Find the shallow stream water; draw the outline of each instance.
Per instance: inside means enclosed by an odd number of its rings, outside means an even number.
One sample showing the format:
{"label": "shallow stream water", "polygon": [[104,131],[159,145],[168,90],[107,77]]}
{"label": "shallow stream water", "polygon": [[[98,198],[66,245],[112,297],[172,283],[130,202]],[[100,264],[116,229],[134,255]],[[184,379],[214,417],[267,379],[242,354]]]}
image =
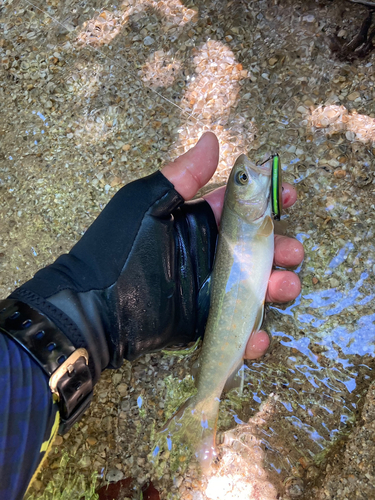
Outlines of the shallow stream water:
{"label": "shallow stream water", "polygon": [[[272,347],[265,357],[245,367],[245,395],[234,409],[227,403],[222,429],[232,428],[224,434],[217,466],[212,476],[201,483],[193,469],[156,478],[148,463],[151,427],[163,424],[165,407],[166,376],[172,374],[177,382],[189,374],[189,362],[160,355],[149,356],[115,374],[106,373],[98,387],[96,400],[87,417],[66,437],[65,445],[77,470],[88,476],[95,470],[104,475],[118,470],[117,478],[131,476],[143,481],[155,479],[163,498],[204,499],[244,499],[309,498],[329,458],[356,423],[373,376],[375,327],[374,300],[374,166],[375,116],[373,55],[348,61],[332,53],[330,40],[336,35],[345,44],[357,34],[367,10],[343,1],[284,0],[234,1],[127,0],[120,2],[2,0],[0,7],[0,290],[3,297],[75,243],[113,195],[125,183],[152,172],[193,145],[204,130],[214,130],[221,142],[221,159],[213,184],[224,181],[236,157],[243,152],[258,160],[268,149],[279,151],[285,180],[296,185],[299,195],[296,205],[284,215],[288,234],[296,237],[305,245],[306,259],[298,270],[304,288],[297,300],[284,306],[269,305],[265,326],[272,336]],[[42,481],[36,483],[39,492],[58,467],[61,451],[57,451]]]}

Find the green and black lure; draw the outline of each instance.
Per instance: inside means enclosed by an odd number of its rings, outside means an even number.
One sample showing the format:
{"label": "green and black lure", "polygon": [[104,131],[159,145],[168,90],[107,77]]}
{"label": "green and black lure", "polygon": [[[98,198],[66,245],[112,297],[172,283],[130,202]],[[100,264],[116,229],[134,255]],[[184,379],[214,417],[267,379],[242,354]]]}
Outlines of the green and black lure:
{"label": "green and black lure", "polygon": [[274,219],[280,220],[282,209],[282,176],[280,158],[278,154],[276,154],[271,156],[272,160],[271,186],[272,210]]}
{"label": "green and black lure", "polygon": [[274,154],[269,157],[260,164],[261,165],[265,164],[270,160],[272,160],[271,180],[271,184],[270,193],[272,205],[272,211],[274,219],[280,220],[282,209],[282,176],[280,158],[278,154]]}

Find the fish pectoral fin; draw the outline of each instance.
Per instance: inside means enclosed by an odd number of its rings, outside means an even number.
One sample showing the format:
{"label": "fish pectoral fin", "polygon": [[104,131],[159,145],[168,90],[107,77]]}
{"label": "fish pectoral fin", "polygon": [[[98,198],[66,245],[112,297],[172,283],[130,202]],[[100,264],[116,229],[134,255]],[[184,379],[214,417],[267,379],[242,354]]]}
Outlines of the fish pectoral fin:
{"label": "fish pectoral fin", "polygon": [[287,220],[275,220],[274,223],[274,233],[280,235],[286,235],[287,233],[288,228],[288,224]]}
{"label": "fish pectoral fin", "polygon": [[257,232],[257,236],[260,236],[267,237],[271,235],[274,229],[274,224],[270,216],[268,214],[264,219],[262,223]]}
{"label": "fish pectoral fin", "polygon": [[191,374],[196,384],[197,376],[199,371],[200,365],[199,358],[192,364],[191,369]]}

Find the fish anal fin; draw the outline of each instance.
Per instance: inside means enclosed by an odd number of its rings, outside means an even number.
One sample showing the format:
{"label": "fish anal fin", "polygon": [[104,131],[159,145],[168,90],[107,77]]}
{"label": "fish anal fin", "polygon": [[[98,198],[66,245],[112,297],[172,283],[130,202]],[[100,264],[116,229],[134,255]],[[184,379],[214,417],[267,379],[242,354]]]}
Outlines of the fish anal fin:
{"label": "fish anal fin", "polygon": [[260,236],[267,237],[271,235],[274,229],[274,224],[270,216],[268,214],[264,219],[257,232],[257,236]]}
{"label": "fish anal fin", "polygon": [[227,380],[224,387],[223,392],[228,392],[233,389],[240,389],[240,393],[241,392],[241,388],[243,384],[242,375],[243,377],[243,370],[239,373],[241,368],[243,365],[243,359],[241,359],[241,360],[236,367],[231,373],[227,379]]}
{"label": "fish anal fin", "polygon": [[257,313],[257,315],[254,323],[254,327],[252,333],[252,335],[256,332],[260,330],[263,322],[264,316],[264,304],[262,304]]}
{"label": "fish anal fin", "polygon": [[[228,392],[233,389],[239,389],[240,394],[242,394],[243,387],[244,383],[244,370],[240,370],[244,363],[244,359],[241,359],[229,376],[225,384],[223,391]],[[264,304],[262,304],[258,311],[254,324],[253,331],[252,329],[251,335],[260,330],[263,321],[264,315]]]}

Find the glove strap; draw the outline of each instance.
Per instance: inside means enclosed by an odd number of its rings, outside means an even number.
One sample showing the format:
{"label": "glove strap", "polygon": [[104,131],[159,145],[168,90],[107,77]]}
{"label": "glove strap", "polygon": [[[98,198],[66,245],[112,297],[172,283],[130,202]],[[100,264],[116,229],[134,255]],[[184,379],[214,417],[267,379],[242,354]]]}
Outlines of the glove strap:
{"label": "glove strap", "polygon": [[93,393],[93,385],[91,373],[88,364],[89,357],[85,348],[76,349],[65,334],[46,316],[23,302],[12,299],[0,300],[0,332],[7,335],[13,339],[26,350],[45,372],[49,378],[49,385],[54,398],[58,401],[61,419],[59,433],[63,434],[69,430],[75,422],[79,420],[85,411],[90,405]]}

